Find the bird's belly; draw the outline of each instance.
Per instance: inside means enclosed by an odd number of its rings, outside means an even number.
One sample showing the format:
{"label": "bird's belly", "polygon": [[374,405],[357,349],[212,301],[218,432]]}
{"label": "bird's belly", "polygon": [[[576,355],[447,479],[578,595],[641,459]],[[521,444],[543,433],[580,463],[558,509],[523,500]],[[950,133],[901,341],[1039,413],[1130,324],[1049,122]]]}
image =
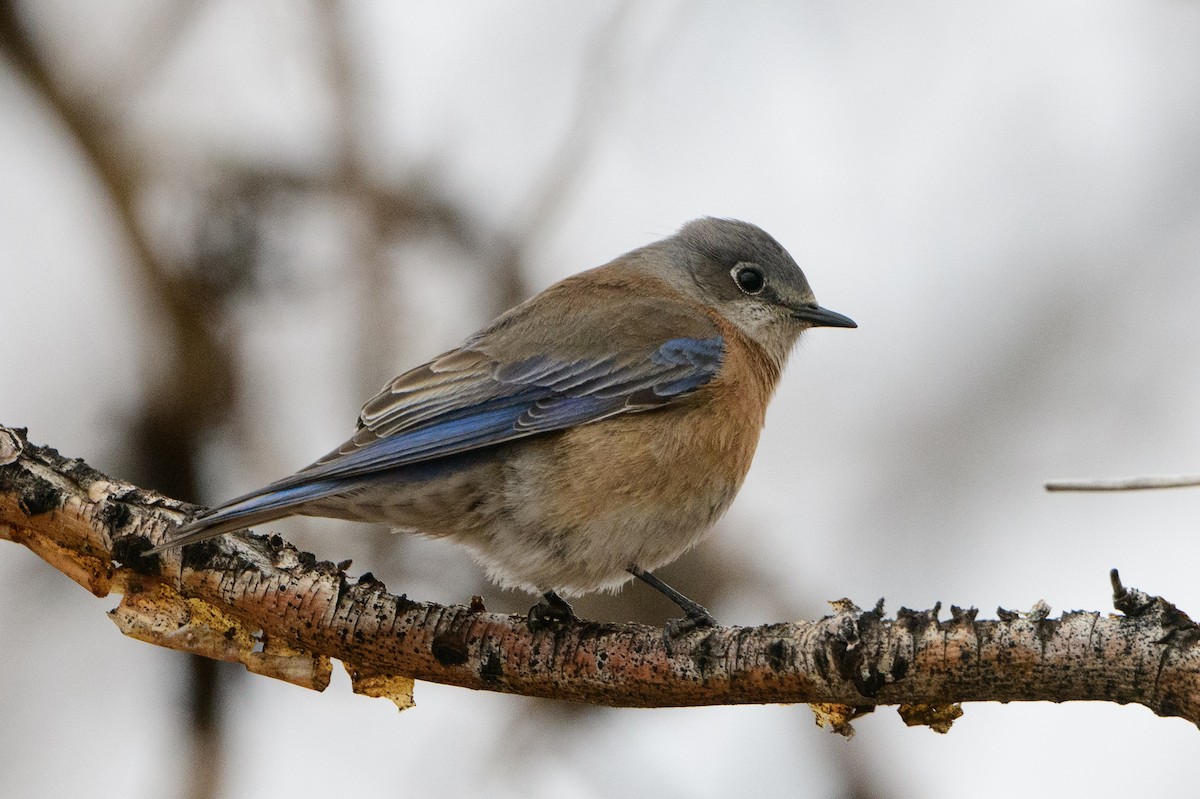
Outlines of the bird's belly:
{"label": "bird's belly", "polygon": [[462,541],[473,549],[493,580],[507,586],[572,595],[617,587],[629,579],[627,568],[634,565],[650,571],[672,561],[696,544],[731,503],[747,471],[757,437],[757,429],[721,442],[698,437],[686,414],[667,417],[646,413],[621,416],[572,429],[511,448],[505,461],[504,508],[480,539]]}

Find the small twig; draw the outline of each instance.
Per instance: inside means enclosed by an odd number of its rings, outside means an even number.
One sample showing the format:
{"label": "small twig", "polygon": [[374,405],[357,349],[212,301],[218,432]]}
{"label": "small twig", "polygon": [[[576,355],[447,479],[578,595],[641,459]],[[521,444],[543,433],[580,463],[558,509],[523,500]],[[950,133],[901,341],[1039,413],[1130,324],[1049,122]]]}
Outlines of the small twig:
{"label": "small twig", "polygon": [[1200,475],[1180,475],[1178,476],[1148,476],[1128,478],[1095,479],[1087,480],[1062,480],[1046,482],[1045,487],[1046,491],[1121,491],[1200,486]]}

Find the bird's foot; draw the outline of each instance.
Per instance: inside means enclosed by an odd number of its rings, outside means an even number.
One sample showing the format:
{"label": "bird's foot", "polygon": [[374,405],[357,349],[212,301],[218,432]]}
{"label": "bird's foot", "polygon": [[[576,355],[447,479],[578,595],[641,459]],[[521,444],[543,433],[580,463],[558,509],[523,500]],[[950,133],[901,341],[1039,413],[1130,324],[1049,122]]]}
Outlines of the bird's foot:
{"label": "bird's foot", "polygon": [[637,566],[631,565],[627,571],[667,597],[685,612],[685,618],[669,621],[663,628],[663,637],[668,653],[672,653],[672,642],[694,630],[718,626],[715,619],[706,608],[685,596],[652,574]]}
{"label": "bird's foot", "polygon": [[691,601],[690,605],[684,608],[686,614],[684,618],[670,620],[663,628],[663,638],[669,653],[672,649],[672,643],[687,634],[696,630],[719,626],[716,620],[703,606]]}
{"label": "bird's foot", "polygon": [[531,632],[537,632],[553,625],[579,621],[570,604],[565,601],[553,591],[543,593],[543,599],[530,608],[527,615],[527,626]]}

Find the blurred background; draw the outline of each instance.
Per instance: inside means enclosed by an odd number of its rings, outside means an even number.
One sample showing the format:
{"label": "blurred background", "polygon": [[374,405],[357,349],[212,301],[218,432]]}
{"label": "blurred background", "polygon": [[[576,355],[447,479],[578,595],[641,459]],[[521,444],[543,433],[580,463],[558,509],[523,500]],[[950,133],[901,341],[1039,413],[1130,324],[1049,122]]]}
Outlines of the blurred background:
{"label": "blurred background", "polygon": [[[1047,496],[1045,479],[1200,471],[1200,324],[1200,5],[1184,2],[841,3],[537,2],[331,2],[207,0],[0,1],[0,420],[116,476],[207,504],[291,472],[346,438],[362,402],[396,373],[454,345],[502,310],[558,279],[665,235],[697,215],[737,216],[767,228],[802,264],[822,304],[854,317],[861,329],[809,333],[784,378],[745,489],[717,531],[662,576],[731,624],[820,617],[834,598],[927,609],[935,602],[1026,609],[1042,598],[1059,611],[1110,608],[1107,571],[1198,612],[1196,491]],[[124,639],[103,614],[107,608],[22,548],[0,547],[0,796],[254,797],[370,792],[419,796],[672,797],[763,793],[823,797],[1194,796],[1195,727],[1133,706],[971,704],[948,736],[906,727],[890,708],[862,719],[849,742],[816,728],[806,706],[617,711],[419,684],[414,711],[353,695],[343,672],[323,695]],[[298,520],[271,526],[326,560],[352,559],[398,593],[448,603],[483,594],[490,610],[524,612],[532,598],[490,587],[467,557],[446,545],[335,522]],[[652,592],[633,586],[576,604],[587,616],[663,623],[675,610]]]}

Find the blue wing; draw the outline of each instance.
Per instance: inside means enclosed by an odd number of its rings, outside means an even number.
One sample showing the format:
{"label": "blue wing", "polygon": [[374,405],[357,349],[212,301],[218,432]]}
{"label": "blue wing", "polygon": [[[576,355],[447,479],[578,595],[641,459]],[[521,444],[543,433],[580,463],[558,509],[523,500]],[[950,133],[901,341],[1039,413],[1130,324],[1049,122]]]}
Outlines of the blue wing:
{"label": "blue wing", "polygon": [[646,358],[606,357],[565,362],[546,355],[498,365],[478,353],[465,357],[469,350],[457,350],[395,380],[388,389],[364,407],[359,433],[341,449],[273,487],[282,488],[303,482],[354,477],[500,443],[524,436],[553,431],[593,422],[615,414],[656,408],[709,382],[719,370],[723,349],[722,337],[702,339],[679,338],[666,341]]}
{"label": "blue wing", "polygon": [[291,507],[345,491],[349,483],[358,478],[525,437],[590,423],[621,413],[642,411],[660,407],[708,383],[719,371],[724,351],[723,337],[718,335],[702,338],[672,338],[641,354],[568,359],[547,355],[500,363],[469,343],[399,377],[363,407],[358,432],[341,447],[300,472],[231,501],[178,530],[178,536],[162,548],[177,546],[287,515]]}

